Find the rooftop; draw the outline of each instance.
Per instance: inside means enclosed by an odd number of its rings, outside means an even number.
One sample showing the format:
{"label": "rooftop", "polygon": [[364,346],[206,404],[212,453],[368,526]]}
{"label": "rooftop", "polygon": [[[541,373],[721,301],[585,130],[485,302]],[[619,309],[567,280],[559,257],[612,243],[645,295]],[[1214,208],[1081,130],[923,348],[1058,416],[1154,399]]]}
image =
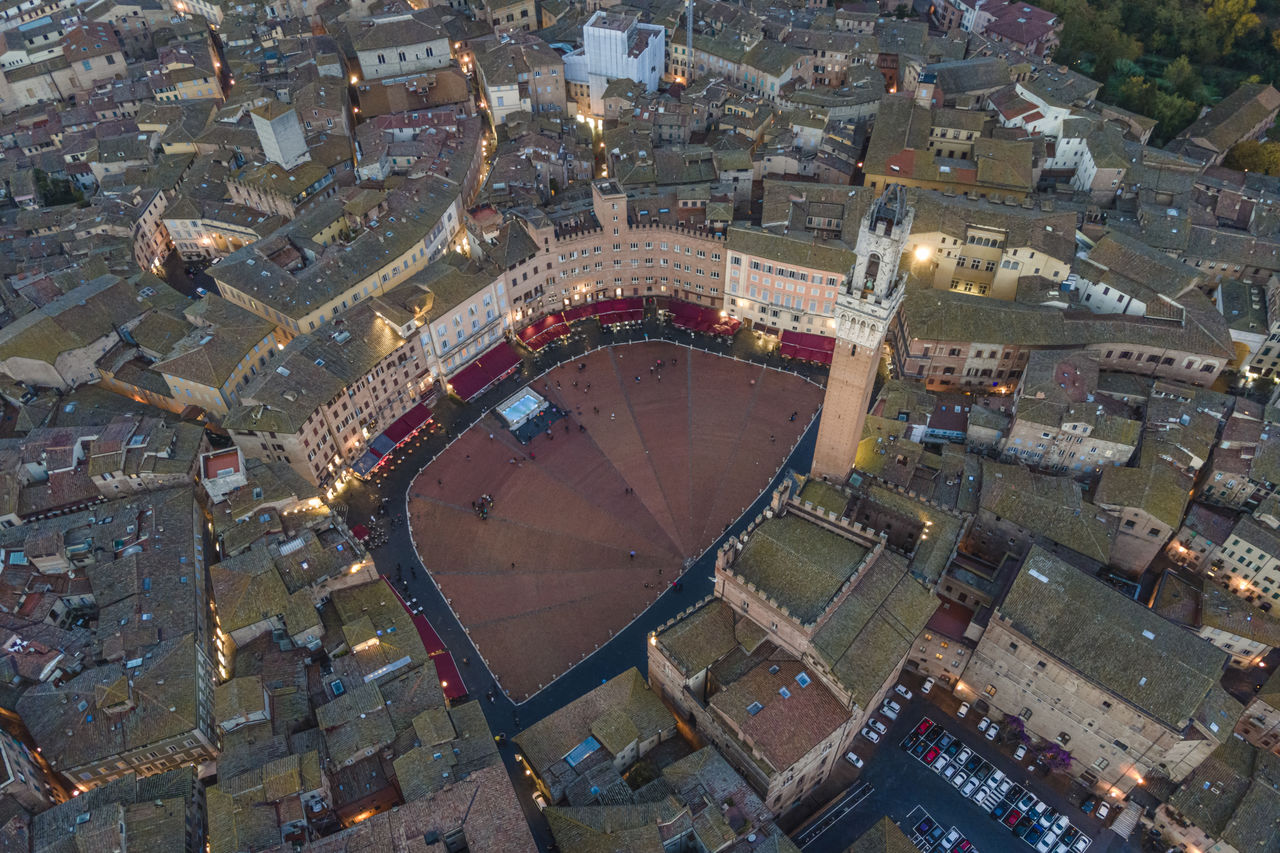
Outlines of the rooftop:
{"label": "rooftop", "polygon": [[1182,731],[1217,684],[1229,655],[1035,545],[997,612],[1043,651],[1174,731]]}

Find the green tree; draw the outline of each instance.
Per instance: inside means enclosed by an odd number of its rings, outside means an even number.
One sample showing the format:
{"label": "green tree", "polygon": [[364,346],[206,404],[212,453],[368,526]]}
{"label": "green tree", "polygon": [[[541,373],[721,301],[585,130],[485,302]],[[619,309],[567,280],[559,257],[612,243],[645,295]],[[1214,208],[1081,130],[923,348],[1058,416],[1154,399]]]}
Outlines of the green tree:
{"label": "green tree", "polygon": [[1245,171],[1258,172],[1273,176],[1280,176],[1280,143],[1271,141],[1261,142],[1254,140],[1246,140],[1233,147],[1228,153],[1223,163],[1229,168]]}
{"label": "green tree", "polygon": [[1187,98],[1193,98],[1199,85],[1199,76],[1187,56],[1183,54],[1178,56],[1165,70],[1163,78],[1177,94]]}
{"label": "green tree", "polygon": [[1209,0],[1207,10],[1208,25],[1219,40],[1222,56],[1230,55],[1236,40],[1250,33],[1260,25],[1260,19],[1253,11],[1256,5],[1256,0]]}

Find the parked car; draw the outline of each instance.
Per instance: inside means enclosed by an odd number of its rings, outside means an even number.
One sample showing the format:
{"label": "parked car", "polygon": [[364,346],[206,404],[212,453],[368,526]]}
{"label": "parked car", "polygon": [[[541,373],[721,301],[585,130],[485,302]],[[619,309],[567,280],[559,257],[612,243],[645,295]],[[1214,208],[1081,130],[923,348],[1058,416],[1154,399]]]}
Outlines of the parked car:
{"label": "parked car", "polygon": [[926,741],[922,741],[918,743],[911,749],[911,754],[919,759],[929,747]]}
{"label": "parked car", "polygon": [[956,757],[957,762],[962,763],[969,761],[973,754],[971,749],[967,747],[961,748]]}
{"label": "parked car", "polygon": [[956,716],[961,719],[965,718],[970,708],[970,703],[964,701],[958,708]]}
{"label": "parked car", "polygon": [[1024,815],[1013,828],[1014,834],[1023,839],[1031,829],[1034,828],[1034,823],[1029,816]]}
{"label": "parked car", "polygon": [[999,784],[997,790],[1001,796],[1007,796],[1013,785],[1013,781],[1005,777]]}
{"label": "parked car", "polygon": [[930,677],[925,680],[925,681],[922,687],[922,694],[929,694],[931,690],[936,683],[934,678]]}
{"label": "parked car", "polygon": [[923,754],[922,759],[926,764],[932,765],[933,761],[941,754],[941,750],[936,747],[929,747],[927,751]]}
{"label": "parked car", "polygon": [[962,837],[962,833],[956,828],[952,827],[943,840],[943,847],[948,848],[959,841]]}
{"label": "parked car", "polygon": [[1092,840],[1088,836],[1081,835],[1076,841],[1072,849],[1076,853],[1084,853],[1086,852]]}
{"label": "parked car", "polygon": [[902,709],[898,702],[891,699],[886,699],[884,702],[884,706],[892,710],[896,713],[900,713]]}
{"label": "parked car", "polygon": [[970,797],[978,787],[978,780],[970,779],[961,789],[962,796]]}
{"label": "parked car", "polygon": [[851,764],[857,768],[862,768],[864,764],[863,760],[852,751],[847,753],[845,757]]}
{"label": "parked car", "polygon": [[988,741],[993,741],[997,735],[999,728],[997,724],[993,723],[986,728],[985,736]]}
{"label": "parked car", "polygon": [[1002,771],[997,769],[993,769],[986,783],[989,786],[994,788],[1007,780]]}
{"label": "parked car", "polygon": [[908,752],[914,748],[917,744],[921,742],[921,737],[915,734],[911,734],[906,737],[900,742],[900,746],[903,750]]}
{"label": "parked car", "polygon": [[971,772],[973,778],[977,780],[980,784],[986,782],[992,770],[991,766],[984,761],[979,761],[976,756],[970,762],[977,761],[977,764]]}
{"label": "parked car", "polygon": [[934,828],[927,837],[928,841],[928,845],[936,845],[943,837],[945,833],[945,829],[941,826],[935,826]]}
{"label": "parked car", "polygon": [[1024,744],[1020,744],[1015,751],[1013,756],[1015,760],[1021,760],[1025,756],[1027,752],[1027,748]]}
{"label": "parked car", "polygon": [[1032,824],[1026,831],[1023,837],[1028,844],[1037,845],[1044,836],[1044,829],[1037,824]]}
{"label": "parked car", "polygon": [[898,712],[895,711],[887,705],[880,709],[880,713],[889,720],[893,721],[898,718]]}
{"label": "parked car", "polygon": [[913,693],[901,684],[897,684],[894,689],[896,693],[909,702],[913,697]]}
{"label": "parked car", "polygon": [[971,841],[962,838],[951,847],[949,853],[970,853],[973,849],[973,845]]}
{"label": "parked car", "polygon": [[1050,830],[1055,836],[1061,837],[1067,830],[1069,826],[1069,820],[1064,814],[1057,814],[1051,827]]}
{"label": "parked car", "polygon": [[534,792],[532,798],[540,811],[545,810],[548,804],[541,792]]}
{"label": "parked car", "polygon": [[1022,812],[1015,807],[1009,809],[1008,813],[1004,816],[1003,821],[1006,826],[1012,829],[1018,824],[1022,817]]}
{"label": "parked car", "polygon": [[958,788],[962,786],[969,779],[968,774],[960,770],[950,779],[953,785]]}
{"label": "parked car", "polygon": [[962,747],[961,742],[953,739],[951,743],[944,750],[950,758],[955,758]]}
{"label": "parked car", "polygon": [[991,810],[991,818],[998,820],[1002,820],[1009,811],[1009,805],[1002,801],[996,803]]}
{"label": "parked car", "polygon": [[933,769],[936,771],[941,771],[949,762],[949,758],[944,754],[939,754],[932,764]]}
{"label": "parked car", "polygon": [[1029,792],[1026,792],[1016,803],[1017,808],[1024,812],[1030,812],[1037,804],[1037,798]]}
{"label": "parked car", "polygon": [[1057,843],[1057,835],[1048,830],[1040,840],[1036,847],[1038,853],[1050,853]]}
{"label": "parked car", "polygon": [[1101,821],[1105,821],[1110,811],[1110,804],[1104,801],[1099,804],[1096,811],[1096,817]]}
{"label": "parked car", "polygon": [[936,742],[937,746],[942,749],[947,749],[951,744],[955,742],[955,737],[948,733],[943,732]]}
{"label": "parked car", "polygon": [[887,733],[887,727],[880,721],[873,718],[868,722],[868,726],[881,734]]}
{"label": "parked car", "polygon": [[1055,819],[1059,815],[1052,809],[1046,807],[1036,822],[1046,831],[1050,830]]}
{"label": "parked car", "polygon": [[929,732],[935,725],[932,720],[925,718],[915,727],[915,733],[923,736]]}
{"label": "parked car", "polygon": [[935,824],[933,820],[927,817],[915,826],[916,833],[923,836],[927,836],[934,828]]}
{"label": "parked car", "polygon": [[951,779],[955,774],[959,768],[959,765],[954,763],[949,763],[941,772],[942,776],[947,779]]}
{"label": "parked car", "polygon": [[1085,815],[1092,814],[1097,804],[1097,800],[1093,797],[1087,797],[1081,804],[1081,810]]}
{"label": "parked car", "polygon": [[977,729],[980,732],[985,732],[989,726],[991,722],[989,718],[984,716],[978,724]]}
{"label": "parked car", "polygon": [[880,740],[880,734],[868,728],[863,728],[861,731],[861,735],[873,743],[878,743]]}
{"label": "parked car", "polygon": [[1069,825],[1062,835],[1060,842],[1068,845],[1072,845],[1076,839],[1081,834],[1078,828]]}

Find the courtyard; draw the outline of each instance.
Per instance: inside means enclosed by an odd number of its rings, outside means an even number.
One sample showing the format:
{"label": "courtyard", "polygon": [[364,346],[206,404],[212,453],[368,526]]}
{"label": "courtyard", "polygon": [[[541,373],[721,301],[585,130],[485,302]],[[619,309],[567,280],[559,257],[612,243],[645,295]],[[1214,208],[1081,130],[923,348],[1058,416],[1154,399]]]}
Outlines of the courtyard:
{"label": "courtyard", "polygon": [[536,434],[521,429],[519,438],[493,413],[486,415],[420,472],[409,490],[408,510],[411,530],[422,561],[506,693],[520,703],[607,642],[678,579],[686,561],[701,555],[767,486],[820,405],[822,389],[794,375],[661,341],[602,349],[554,368],[529,386],[566,415]]}

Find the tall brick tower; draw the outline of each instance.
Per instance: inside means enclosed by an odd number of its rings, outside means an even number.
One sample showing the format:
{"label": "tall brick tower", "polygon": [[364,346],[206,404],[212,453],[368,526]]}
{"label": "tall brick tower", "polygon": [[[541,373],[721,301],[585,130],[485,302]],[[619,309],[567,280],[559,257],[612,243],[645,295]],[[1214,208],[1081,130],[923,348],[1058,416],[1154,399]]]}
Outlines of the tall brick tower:
{"label": "tall brick tower", "polygon": [[873,204],[860,225],[855,248],[857,257],[850,282],[837,296],[837,341],[822,413],[813,465],[813,474],[843,482],[852,470],[865,422],[879,361],[889,322],[903,301],[905,276],[898,276],[899,261],[910,232],[915,209],[908,206],[903,186],[891,184]]}

